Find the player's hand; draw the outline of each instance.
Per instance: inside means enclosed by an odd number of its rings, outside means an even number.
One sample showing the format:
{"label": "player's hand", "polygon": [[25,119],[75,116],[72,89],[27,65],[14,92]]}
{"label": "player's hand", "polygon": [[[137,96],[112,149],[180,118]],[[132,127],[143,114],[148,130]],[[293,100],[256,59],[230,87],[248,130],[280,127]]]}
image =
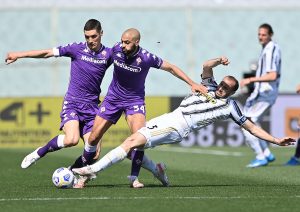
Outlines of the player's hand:
{"label": "player's hand", "polygon": [[18,57],[16,53],[8,53],[6,58],[5,61],[6,65],[7,65],[14,62],[18,59]]}
{"label": "player's hand", "polygon": [[225,65],[227,66],[230,62],[228,58],[224,56],[220,57],[220,64]]}
{"label": "player's hand", "polygon": [[300,84],[299,84],[296,89],[296,93],[300,94]]}
{"label": "player's hand", "polygon": [[296,141],[296,140],[290,137],[283,137],[285,138],[278,139],[277,144],[280,146],[285,146],[294,145]]}
{"label": "player's hand", "polygon": [[193,93],[198,92],[199,92],[203,94],[206,94],[208,91],[207,87],[201,84],[197,84],[196,83],[192,84],[191,88],[192,92],[195,92]]}
{"label": "player's hand", "polygon": [[250,78],[245,78],[240,81],[240,86],[243,87],[251,83]]}

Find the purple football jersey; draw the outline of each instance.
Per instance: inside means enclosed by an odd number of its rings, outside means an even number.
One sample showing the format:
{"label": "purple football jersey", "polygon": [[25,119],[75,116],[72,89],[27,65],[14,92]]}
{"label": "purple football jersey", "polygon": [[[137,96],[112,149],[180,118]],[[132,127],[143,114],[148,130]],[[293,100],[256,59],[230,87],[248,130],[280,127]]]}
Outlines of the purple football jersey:
{"label": "purple football jersey", "polygon": [[140,47],[136,54],[128,58],[122,51],[122,43],[117,43],[112,49],[112,58],[114,65],[114,69],[113,78],[108,90],[107,96],[105,97],[114,102],[118,102],[124,104],[132,103],[135,102],[140,103],[144,102],[145,94],[145,80],[148,73],[151,67],[159,69],[164,61],[155,55]]}
{"label": "purple football jersey", "polygon": [[67,100],[88,102],[99,103],[99,96],[101,92],[100,86],[102,82],[104,76],[107,69],[112,63],[112,49],[102,46],[98,52],[91,51],[87,46],[86,43],[74,43],[64,46],[60,46],[54,49],[54,56],[63,56],[71,58],[71,70],[68,89],[65,98]]}

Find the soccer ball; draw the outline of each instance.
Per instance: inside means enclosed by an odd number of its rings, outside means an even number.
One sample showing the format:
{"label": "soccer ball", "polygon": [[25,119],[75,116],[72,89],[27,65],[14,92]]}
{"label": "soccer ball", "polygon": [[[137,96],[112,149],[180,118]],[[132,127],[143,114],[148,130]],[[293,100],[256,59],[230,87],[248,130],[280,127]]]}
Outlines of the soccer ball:
{"label": "soccer ball", "polygon": [[62,167],[55,170],[52,176],[52,181],[55,186],[59,188],[68,188],[72,187],[76,178],[75,177],[73,173],[68,168]]}

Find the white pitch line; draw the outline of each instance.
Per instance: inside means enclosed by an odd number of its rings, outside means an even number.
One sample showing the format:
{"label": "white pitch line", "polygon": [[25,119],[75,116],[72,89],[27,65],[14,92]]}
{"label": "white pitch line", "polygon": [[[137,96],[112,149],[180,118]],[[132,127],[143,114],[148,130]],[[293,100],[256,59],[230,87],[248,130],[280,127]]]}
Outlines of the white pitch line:
{"label": "white pitch line", "polygon": [[168,148],[160,148],[156,149],[157,151],[174,152],[185,153],[202,154],[214,155],[229,156],[239,157],[244,156],[243,153],[239,152],[231,152],[215,150],[196,149],[185,148],[177,147],[176,147],[172,147]]}
{"label": "white pitch line", "polygon": [[[164,199],[168,200],[193,199],[199,200],[204,199],[250,199],[255,198],[264,199],[262,198],[271,199],[281,199],[284,197],[280,196],[271,197],[269,196],[234,196],[230,197],[222,196],[211,196],[213,197],[205,196],[190,196],[192,197],[186,196],[188,197],[85,197],[63,198],[6,198],[0,199],[0,202],[19,201],[56,201],[77,200],[129,200],[150,199],[157,199],[159,200]],[[300,198],[300,196],[295,195],[297,196],[285,196],[284,198],[288,199],[293,198]]]}

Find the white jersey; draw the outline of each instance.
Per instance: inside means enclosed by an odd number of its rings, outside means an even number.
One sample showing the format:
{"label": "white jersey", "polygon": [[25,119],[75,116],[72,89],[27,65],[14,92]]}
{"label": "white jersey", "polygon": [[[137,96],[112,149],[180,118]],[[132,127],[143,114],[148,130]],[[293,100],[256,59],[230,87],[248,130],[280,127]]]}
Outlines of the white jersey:
{"label": "white jersey", "polygon": [[[239,125],[242,125],[247,119],[242,113],[237,104],[234,100],[230,99],[214,99],[217,100],[213,103],[209,102],[206,97],[199,94],[193,94],[186,97],[181,103],[179,107],[190,128],[193,130],[198,130],[213,123],[218,120],[225,120],[230,118]],[[208,93],[208,94],[215,98],[215,93],[212,91]]]}
{"label": "white jersey", "polygon": [[200,94],[192,94],[186,97],[175,111],[155,118],[146,123],[146,127],[144,127],[138,131],[146,137],[147,141],[145,148],[154,147],[158,145],[175,143],[179,142],[193,130],[198,130],[218,120],[224,120],[230,118],[239,125],[243,125],[247,119],[241,112],[236,102],[231,99],[219,99],[215,98],[215,92],[217,85],[213,78],[204,79],[202,83],[206,85],[209,89],[209,95],[215,100],[213,103],[206,97]]}
{"label": "white jersey", "polygon": [[274,104],[275,101],[278,95],[278,93],[281,71],[281,52],[280,48],[277,44],[272,41],[270,41],[262,50],[261,54],[259,58],[257,71],[256,72],[256,77],[260,77],[271,71],[276,71],[277,73],[277,78],[275,81],[265,82],[255,82],[254,86],[254,90],[251,94],[247,101],[251,101],[255,100],[260,101],[266,101],[270,103],[270,104]]}

